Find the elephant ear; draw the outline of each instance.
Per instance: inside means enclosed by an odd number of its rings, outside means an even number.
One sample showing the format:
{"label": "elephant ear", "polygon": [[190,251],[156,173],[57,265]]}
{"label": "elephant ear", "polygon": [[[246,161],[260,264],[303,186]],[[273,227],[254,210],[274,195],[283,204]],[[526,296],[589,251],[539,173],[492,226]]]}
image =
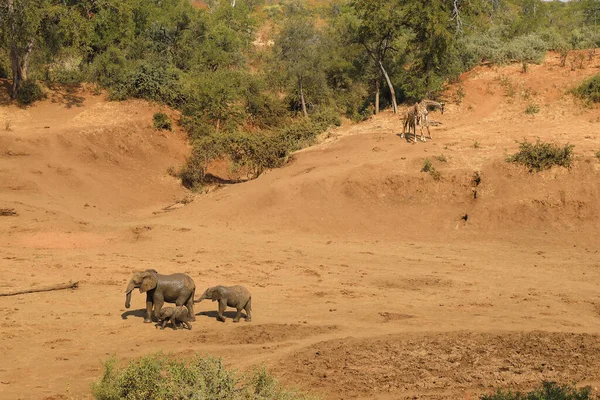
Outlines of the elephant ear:
{"label": "elephant ear", "polygon": [[157,275],[153,273],[145,273],[142,279],[142,283],[140,287],[140,292],[146,292],[155,288],[156,287],[158,282]]}

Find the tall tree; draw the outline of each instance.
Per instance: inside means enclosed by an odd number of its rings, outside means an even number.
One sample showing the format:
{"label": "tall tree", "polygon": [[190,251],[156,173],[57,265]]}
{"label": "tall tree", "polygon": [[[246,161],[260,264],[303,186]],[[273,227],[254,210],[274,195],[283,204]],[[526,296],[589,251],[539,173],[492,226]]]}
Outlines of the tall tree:
{"label": "tall tree", "polygon": [[414,97],[422,97],[428,93],[439,90],[444,81],[459,72],[458,60],[459,61],[456,45],[456,24],[452,19],[454,3],[443,0],[424,0],[417,2],[408,2],[406,6],[406,23],[414,34],[410,46],[414,55],[414,60],[411,66],[410,74],[411,80],[411,90],[408,94]]}
{"label": "tall tree", "polygon": [[27,79],[32,50],[33,51],[44,14],[45,0],[0,0],[0,37],[2,41],[1,45],[6,52],[10,56],[13,83],[12,86],[12,96],[14,97],[22,82]]}
{"label": "tall tree", "polygon": [[303,115],[308,116],[305,88],[308,81],[323,73],[322,53],[320,50],[321,38],[318,31],[315,28],[313,20],[303,13],[292,13],[284,23],[280,32],[275,41],[276,56],[286,75],[295,81]]}
{"label": "tall tree", "polygon": [[[386,58],[390,52],[395,50],[394,43],[400,36],[403,25],[403,19],[402,10],[398,1],[380,0],[352,0],[351,4],[357,15],[357,24],[353,30],[353,40],[361,44],[373,63],[375,68],[378,69],[389,87],[394,113],[397,113],[397,102],[394,88],[385,67]],[[380,85],[381,79],[377,79],[375,93],[376,100],[375,113],[379,113],[379,107]]]}

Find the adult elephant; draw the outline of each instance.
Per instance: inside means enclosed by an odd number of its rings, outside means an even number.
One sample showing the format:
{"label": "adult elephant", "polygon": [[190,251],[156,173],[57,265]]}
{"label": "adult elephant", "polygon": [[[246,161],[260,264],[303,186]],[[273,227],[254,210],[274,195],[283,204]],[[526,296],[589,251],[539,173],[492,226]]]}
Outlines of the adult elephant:
{"label": "adult elephant", "polygon": [[195,283],[188,275],[179,273],[168,275],[160,275],[156,270],[150,269],[140,272],[136,272],[131,279],[125,292],[126,296],[125,308],[129,308],[133,289],[138,288],[141,293],[146,292],[146,315],[144,319],[144,323],[148,323],[152,322],[152,311],[154,307],[154,315],[157,320],[161,309],[164,303],[174,303],[178,306],[185,305],[189,311],[190,321],[195,321],[194,306]]}

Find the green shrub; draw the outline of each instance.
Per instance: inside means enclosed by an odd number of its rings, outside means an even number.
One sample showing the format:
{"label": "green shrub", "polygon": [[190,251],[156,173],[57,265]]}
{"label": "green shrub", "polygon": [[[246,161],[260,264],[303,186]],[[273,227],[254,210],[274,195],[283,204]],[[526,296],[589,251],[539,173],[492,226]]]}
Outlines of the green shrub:
{"label": "green shrub", "polygon": [[106,362],[103,378],[91,384],[93,397],[98,400],[142,399],[146,400],[181,399],[249,400],[253,399],[270,400],[309,400],[306,395],[286,390],[263,368],[257,368],[245,374],[240,374],[225,368],[220,360],[209,357],[197,357],[187,362],[175,360],[173,357],[157,354],[132,361],[125,367],[119,367],[116,359],[112,358]]}
{"label": "green shrub", "polygon": [[600,102],[600,75],[597,75],[586,80],[576,88],[572,89],[572,93],[576,96],[586,101],[594,102],[596,103]]}
{"label": "green shrub", "polygon": [[158,112],[153,114],[153,125],[156,130],[167,130],[171,131],[172,129],[172,122],[166,113]]}
{"label": "green shrub", "polygon": [[435,169],[435,168],[429,159],[425,159],[423,165],[421,169],[421,172],[425,172],[430,174],[435,181],[437,181],[441,179],[441,173]]}
{"label": "green shrub", "polygon": [[439,161],[444,163],[447,162],[447,159],[445,155],[443,154],[439,155],[441,156],[435,156],[434,158]]}
{"label": "green shrub", "polygon": [[540,106],[534,103],[532,103],[528,105],[525,111],[525,113],[531,115],[536,114],[540,112]]}
{"label": "green shrub", "polygon": [[528,393],[523,393],[519,392],[513,393],[509,391],[498,390],[496,394],[482,396],[480,400],[585,400],[592,399],[591,394],[591,390],[590,386],[579,389],[573,385],[560,385],[555,382],[543,381],[541,386]]}
{"label": "green shrub", "polygon": [[207,169],[210,163],[215,160],[223,157],[224,152],[223,141],[219,136],[213,135],[202,137],[194,141],[192,153],[179,173],[179,176],[182,181],[183,186],[190,189],[196,189],[202,187],[205,183]]}
{"label": "green shrub", "polygon": [[280,167],[285,161],[289,153],[289,145],[285,138],[279,135],[272,136],[263,134],[255,134],[239,132],[208,135],[194,141],[192,154],[179,174],[183,185],[188,188],[198,188],[207,183],[207,168],[212,161],[219,159],[227,159],[232,163],[234,170],[246,170],[249,179],[254,179],[261,175],[265,170]]}
{"label": "green shrub", "polygon": [[535,144],[525,140],[519,144],[519,152],[507,158],[506,162],[515,162],[527,166],[530,172],[534,171],[539,171],[550,168],[555,165],[570,168],[573,158],[573,149],[574,145],[566,145],[561,147],[560,145],[542,142],[538,139]]}
{"label": "green shrub", "polygon": [[17,91],[15,95],[15,99],[20,103],[26,105],[32,104],[34,102],[43,99],[44,95],[40,86],[33,80],[26,80],[21,82],[21,84]]}
{"label": "green shrub", "polygon": [[600,151],[599,151],[595,153],[595,155],[599,160],[600,158]]}

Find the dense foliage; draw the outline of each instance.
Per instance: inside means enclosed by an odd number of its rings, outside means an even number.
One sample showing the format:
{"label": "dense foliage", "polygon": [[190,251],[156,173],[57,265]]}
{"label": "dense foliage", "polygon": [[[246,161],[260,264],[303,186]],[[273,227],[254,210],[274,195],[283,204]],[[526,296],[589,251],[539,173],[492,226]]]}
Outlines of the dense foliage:
{"label": "dense foliage", "polygon": [[239,374],[225,368],[220,360],[208,357],[199,357],[187,362],[159,354],[132,361],[125,367],[119,367],[115,358],[106,362],[104,374],[100,381],[92,384],[92,392],[95,399],[100,400],[138,399],[143,400],[213,399],[242,400],[260,399],[265,400],[301,400],[310,398],[302,394],[283,389],[279,383],[262,368],[246,374]]}
{"label": "dense foliage", "polygon": [[[600,46],[599,20],[600,2],[592,0],[566,2],[533,0],[338,0],[328,1],[272,0],[207,1],[175,0],[153,1],[131,0],[0,0],[0,75],[13,81],[13,97],[35,102],[39,94],[31,82],[93,82],[106,89],[115,101],[133,97],[160,102],[182,111],[180,123],[189,133],[191,141],[204,150],[211,142],[223,151],[218,157],[231,157],[253,170],[252,177],[284,160],[287,153],[314,141],[314,136],[344,115],[358,121],[400,101],[436,97],[446,84],[477,63],[524,63],[539,63],[549,48],[560,52],[565,68],[578,62],[569,51]],[[275,146],[266,161],[241,161],[260,153],[263,146]],[[245,148],[243,157],[230,148]],[[273,154],[284,155],[275,163],[270,158]],[[188,166],[205,165],[192,158]],[[589,91],[596,93],[595,82],[591,82]],[[311,132],[282,133],[287,129]],[[202,170],[190,176],[205,177]]]}

